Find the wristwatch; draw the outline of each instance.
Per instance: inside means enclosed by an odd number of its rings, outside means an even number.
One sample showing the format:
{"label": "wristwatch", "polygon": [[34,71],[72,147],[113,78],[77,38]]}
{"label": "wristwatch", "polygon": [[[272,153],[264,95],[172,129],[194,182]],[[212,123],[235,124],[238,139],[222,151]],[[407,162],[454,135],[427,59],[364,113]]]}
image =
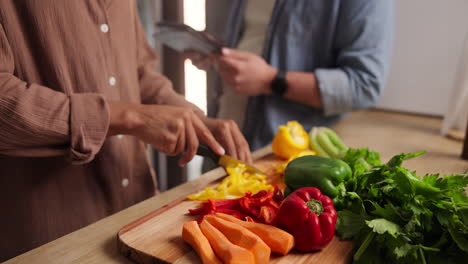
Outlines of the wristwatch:
{"label": "wristwatch", "polygon": [[271,89],[273,93],[279,96],[283,96],[287,90],[288,88],[288,86],[286,78],[286,72],[279,69],[276,75],[271,84]]}

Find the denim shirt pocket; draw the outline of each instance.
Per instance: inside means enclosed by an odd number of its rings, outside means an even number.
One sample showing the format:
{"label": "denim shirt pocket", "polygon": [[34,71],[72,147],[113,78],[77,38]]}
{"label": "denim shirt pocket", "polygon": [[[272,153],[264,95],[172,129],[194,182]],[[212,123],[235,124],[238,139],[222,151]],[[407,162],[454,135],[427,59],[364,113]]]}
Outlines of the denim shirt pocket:
{"label": "denim shirt pocket", "polygon": [[288,0],[283,6],[282,10],[276,14],[274,18],[276,25],[273,34],[273,45],[287,51],[286,57],[271,60],[290,67],[295,70],[312,71],[318,66],[330,64],[330,58],[338,15],[339,0]]}
{"label": "denim shirt pocket", "polygon": [[304,34],[314,29],[316,23],[313,22],[317,19],[313,19],[320,13],[313,3],[315,1],[305,0],[294,0],[294,4],[285,4],[285,6],[281,13],[278,16],[278,23],[277,21],[278,30],[289,37],[296,40],[301,40],[309,34]]}

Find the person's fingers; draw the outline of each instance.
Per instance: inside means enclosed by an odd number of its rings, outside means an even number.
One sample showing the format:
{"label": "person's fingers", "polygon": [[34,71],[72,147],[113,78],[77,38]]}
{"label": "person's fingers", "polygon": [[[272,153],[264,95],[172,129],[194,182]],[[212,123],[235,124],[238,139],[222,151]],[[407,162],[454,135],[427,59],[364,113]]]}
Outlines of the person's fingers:
{"label": "person's fingers", "polygon": [[239,71],[237,69],[227,66],[223,64],[219,64],[219,72],[222,73],[228,74],[231,75],[235,75],[239,73]]}
{"label": "person's fingers", "polygon": [[234,83],[230,85],[231,89],[237,94],[242,95],[249,95],[242,89],[242,85],[238,82],[234,82]]}
{"label": "person's fingers", "polygon": [[234,121],[230,121],[230,128],[232,137],[235,145],[235,150],[236,148],[238,158],[246,162],[249,162],[250,153],[248,145],[243,136],[237,125]]}
{"label": "person's fingers", "polygon": [[238,73],[244,67],[245,63],[242,61],[234,58],[226,57],[221,57],[218,61],[220,68],[224,68],[224,69],[232,71]]}
{"label": "person's fingers", "polygon": [[234,69],[227,67],[219,67],[219,73],[223,75],[227,78],[232,79],[236,76],[240,76],[240,72]]}
{"label": "person's fingers", "polygon": [[235,142],[232,135],[231,128],[230,130],[229,125],[226,121],[226,123],[223,123],[223,126],[219,132],[219,134],[217,135],[221,142],[223,142],[224,146],[226,146],[226,151],[227,155],[229,155],[237,159],[239,159],[239,157],[237,151]]}
{"label": "person's fingers", "polygon": [[186,139],[185,138],[185,130],[184,126],[185,126],[184,122],[182,120],[178,120],[177,127],[177,142],[174,148],[171,150],[170,151],[169,155],[177,155],[181,153],[185,150]]}
{"label": "person's fingers", "polygon": [[224,70],[220,70],[220,72],[219,72],[221,77],[224,81],[232,86],[233,85],[237,85],[239,84],[241,80],[239,75],[237,74],[235,74],[229,71]]}
{"label": "person's fingers", "polygon": [[220,54],[213,53],[212,56],[215,61],[216,61],[220,60],[223,56],[224,55]]}
{"label": "person's fingers", "polygon": [[211,67],[212,63],[212,59],[211,58],[206,56],[199,59],[191,59],[191,63],[199,69],[207,71]]}
{"label": "person's fingers", "polygon": [[202,70],[208,71],[212,65],[212,61],[211,58],[207,57],[208,58],[205,58],[201,60],[196,64],[194,64],[196,67]]}
{"label": "person's fingers", "polygon": [[224,48],[223,47],[222,52],[223,57],[228,58],[232,58],[240,60],[247,60],[253,55],[250,53],[241,51],[234,49]]}
{"label": "person's fingers", "polygon": [[199,118],[194,114],[193,121],[193,125],[195,132],[200,140],[202,142],[209,146],[213,151],[219,155],[223,155],[227,152],[225,150],[217,140],[216,140],[211,132]]}
{"label": "person's fingers", "polygon": [[188,162],[192,160],[196,153],[199,143],[197,136],[193,127],[193,124],[189,121],[186,125],[185,129],[186,143],[186,147],[184,155],[180,158],[178,162],[180,166],[185,166]]}
{"label": "person's fingers", "polygon": [[241,148],[243,147],[241,143],[242,143],[238,136],[240,136],[237,130],[237,126],[233,120],[229,121],[228,120],[230,129],[230,134],[235,146],[234,148],[237,154],[236,155],[239,160],[241,160],[245,161],[244,152],[245,151]]}
{"label": "person's fingers", "polygon": [[232,133],[232,137],[236,146],[237,151],[239,159],[244,161],[248,163],[252,163],[250,148],[245,138],[238,127],[233,121],[230,121],[234,123],[231,124],[232,128],[231,127]]}
{"label": "person's fingers", "polygon": [[243,80],[243,75],[236,69],[229,67],[220,66],[219,71],[220,75],[223,80],[224,81],[232,86],[232,87],[237,86],[242,84]]}
{"label": "person's fingers", "polygon": [[234,75],[230,73],[222,71],[220,71],[220,75],[222,80],[227,84],[227,87],[229,87],[236,93],[240,94],[244,94],[242,91],[241,87],[243,87],[243,80],[241,76],[236,74]]}
{"label": "person's fingers", "polygon": [[245,161],[250,164],[253,164],[253,161],[250,148],[247,142],[246,143],[246,147],[244,153],[244,161]]}

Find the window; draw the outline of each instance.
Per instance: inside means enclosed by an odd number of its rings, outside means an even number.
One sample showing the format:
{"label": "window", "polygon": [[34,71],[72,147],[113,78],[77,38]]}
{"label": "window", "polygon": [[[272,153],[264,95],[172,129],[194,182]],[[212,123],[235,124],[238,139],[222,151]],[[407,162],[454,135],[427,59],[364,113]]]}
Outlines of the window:
{"label": "window", "polygon": [[[206,72],[198,69],[189,60],[185,60],[184,64],[185,78],[185,98],[196,105],[206,114],[207,112],[207,79]],[[183,7],[184,23],[192,27],[197,30],[201,31],[205,30],[206,25],[205,4],[205,0],[184,0]],[[203,158],[197,155],[187,166],[187,180],[189,181],[198,177],[201,173]]]}

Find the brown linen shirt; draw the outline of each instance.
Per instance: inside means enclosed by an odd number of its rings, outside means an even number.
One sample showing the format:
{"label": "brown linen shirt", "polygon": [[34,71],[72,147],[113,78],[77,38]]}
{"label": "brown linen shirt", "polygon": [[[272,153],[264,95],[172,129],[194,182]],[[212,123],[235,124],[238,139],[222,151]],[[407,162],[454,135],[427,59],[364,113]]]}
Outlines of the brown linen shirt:
{"label": "brown linen shirt", "polygon": [[1,0],[0,5],[0,224],[2,230],[0,237],[0,262],[64,235],[154,195],[156,185],[145,156],[145,145],[133,136],[106,137],[109,123],[109,111],[106,100],[149,104],[158,103],[174,93],[170,81],[155,71],[156,57],[148,43],[140,22],[134,0]]}

